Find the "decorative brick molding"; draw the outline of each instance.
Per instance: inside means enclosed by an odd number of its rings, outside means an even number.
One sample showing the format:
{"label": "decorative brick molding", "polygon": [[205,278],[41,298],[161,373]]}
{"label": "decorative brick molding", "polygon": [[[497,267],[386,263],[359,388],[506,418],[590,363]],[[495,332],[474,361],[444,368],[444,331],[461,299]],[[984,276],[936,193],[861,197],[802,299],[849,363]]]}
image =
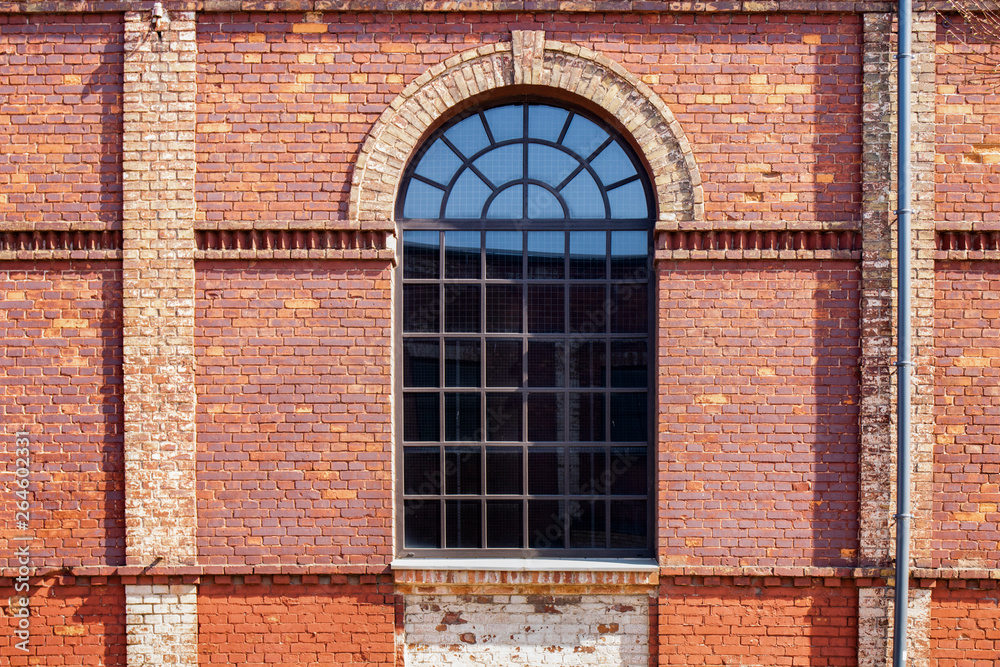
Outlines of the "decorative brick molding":
{"label": "decorative brick molding", "polygon": [[754,231],[721,229],[710,231],[662,231],[657,234],[656,260],[703,259],[755,260],[783,259],[861,259],[861,234],[850,230],[825,232],[815,231]]}
{"label": "decorative brick molding", "polygon": [[194,231],[195,27],[193,14],[174,14],[159,34],[151,29],[149,12],[131,12],[126,15],[126,57],[125,61],[123,261],[126,519],[126,564],[146,566],[156,563],[180,565],[196,563],[194,323]]}
{"label": "decorative brick molding", "polygon": [[690,146],[681,127],[663,101],[633,74],[604,56],[582,47],[545,40],[539,31],[514,31],[512,43],[488,45],[453,57],[429,69],[410,84],[378,119],[356,161],[349,206],[349,222],[353,228],[393,231],[396,194],[405,167],[421,140],[443,115],[484,94],[511,88],[511,92],[528,90],[514,85],[547,87],[570,93],[602,108],[630,134],[654,176],[659,228],[670,229],[682,222],[703,219],[703,197],[699,172]]}
{"label": "decorative brick molding", "polygon": [[197,249],[195,253],[196,259],[334,259],[395,260],[394,238],[385,232],[375,231],[297,230],[262,229],[258,230],[196,230]]}

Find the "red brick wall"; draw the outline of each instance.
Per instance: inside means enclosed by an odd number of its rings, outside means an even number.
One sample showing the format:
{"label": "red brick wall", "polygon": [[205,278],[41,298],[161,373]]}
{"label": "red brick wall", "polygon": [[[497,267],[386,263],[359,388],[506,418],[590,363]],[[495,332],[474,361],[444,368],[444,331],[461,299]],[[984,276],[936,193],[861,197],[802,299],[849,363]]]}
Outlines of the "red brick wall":
{"label": "red brick wall", "polygon": [[859,272],[853,263],[837,262],[748,263],[740,266],[729,263],[688,262],[661,265],[659,272],[659,529],[661,557],[669,563],[699,565],[851,565],[856,554],[858,522]]}
{"label": "red brick wall", "polygon": [[0,567],[16,565],[11,538],[21,533],[14,523],[17,499],[12,493],[15,471],[15,431],[29,432],[31,463],[30,533],[34,538],[31,557],[35,566],[118,565],[124,561],[124,493],[122,435],[122,380],[121,269],[108,264],[61,263],[27,265],[6,263],[0,267],[0,413],[2,417],[0,449],[8,462],[0,472],[0,515],[6,518],[0,525]]}
{"label": "red brick wall", "polygon": [[31,579],[29,642],[27,654],[15,646],[21,640],[14,634],[19,620],[8,614],[8,599],[21,595],[7,578],[0,585],[0,599],[5,613],[0,614],[0,653],[4,664],[19,667],[29,665],[45,665],[49,667],[86,665],[107,667],[126,666],[125,606],[124,586],[116,579],[94,577],[89,579],[63,576],[41,580]]}
{"label": "red brick wall", "polygon": [[932,549],[935,564],[964,567],[995,567],[1000,555],[1000,414],[1000,348],[997,343],[1000,332],[1000,266],[984,263],[939,263],[936,279],[935,324],[936,343],[935,402],[936,415],[934,456],[933,535]]}
{"label": "red brick wall", "polygon": [[861,23],[854,15],[624,14],[325,14],[326,27],[301,25],[301,14],[204,14],[199,19],[198,171],[197,196],[200,218],[215,221],[331,220],[346,216],[351,165],[374,120],[406,85],[432,65],[460,51],[509,39],[510,29],[544,29],[549,39],[581,44],[619,61],[664,99],[678,118],[693,147],[702,173],[707,218],[712,221],[766,220],[781,228],[786,222],[826,220],[847,221],[860,219]]}
{"label": "red brick wall", "polygon": [[995,581],[984,580],[973,582],[958,581],[939,582],[932,595],[930,634],[930,667],[992,667],[1000,663],[1000,595]]}
{"label": "red brick wall", "polygon": [[108,14],[34,15],[0,15],[0,108],[0,214],[0,222],[103,222],[120,229],[122,198],[121,170],[122,130],[123,23],[121,15]]}
{"label": "red brick wall", "polygon": [[808,579],[792,587],[793,581],[776,578],[754,579],[748,577],[734,580],[727,578],[682,579],[689,585],[676,585],[670,582],[661,586],[658,613],[658,649],[660,666],[713,665],[758,665],[827,667],[854,666],[857,662],[857,592],[849,582],[835,586],[810,585]]}
{"label": "red brick wall", "polygon": [[958,16],[939,16],[937,54],[936,202],[939,221],[1000,223],[1000,89],[996,84],[996,68],[1000,61],[1000,43],[985,43]]}
{"label": "red brick wall", "polygon": [[246,563],[383,562],[391,556],[392,485],[391,478],[391,336],[390,267],[377,264],[286,262],[247,268],[245,264],[200,264],[197,271],[196,345],[197,349],[199,554],[202,563]]}
{"label": "red brick wall", "polygon": [[242,585],[227,582],[228,576],[200,586],[198,602],[199,630],[199,665],[387,665],[394,665],[395,602],[391,581],[370,576],[354,577],[350,583],[347,576],[326,577],[320,582],[317,577],[245,577]]}

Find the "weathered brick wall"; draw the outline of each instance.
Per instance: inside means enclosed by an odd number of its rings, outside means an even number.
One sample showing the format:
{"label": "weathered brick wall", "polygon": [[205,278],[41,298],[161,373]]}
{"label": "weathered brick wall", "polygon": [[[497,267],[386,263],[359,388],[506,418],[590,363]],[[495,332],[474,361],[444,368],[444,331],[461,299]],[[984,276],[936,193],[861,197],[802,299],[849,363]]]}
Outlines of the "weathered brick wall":
{"label": "weathered brick wall", "polygon": [[707,219],[741,226],[755,220],[783,229],[788,223],[859,222],[861,198],[861,22],[856,16],[611,14],[327,14],[312,16],[293,14],[205,14],[199,18],[198,201],[200,219],[220,222],[313,224],[346,216],[351,163],[374,120],[407,83],[434,64],[458,52],[509,39],[510,29],[545,30],[546,38],[589,47],[628,67],[670,106],[690,139],[704,177]]}
{"label": "weathered brick wall", "polygon": [[27,431],[31,461],[29,506],[32,562],[37,566],[121,565],[124,559],[123,479],[121,269],[105,263],[48,264],[6,264],[0,265],[0,406],[5,464],[0,472],[4,493],[0,494],[0,567],[16,567],[15,544],[9,539],[22,533],[15,524],[15,431]]}
{"label": "weathered brick wall", "polygon": [[391,581],[382,577],[336,575],[332,576],[217,577],[202,583],[199,589],[199,665],[364,665],[368,667],[395,665],[394,631],[396,610]]}
{"label": "weathered brick wall", "polygon": [[197,347],[199,550],[201,563],[314,563],[319,562],[382,563],[391,557],[392,482],[391,477],[391,267],[381,264],[295,262],[247,268],[245,264],[200,264],[197,278],[196,343]]}
{"label": "weathered brick wall", "polygon": [[122,203],[122,100],[123,24],[121,14],[29,15],[0,15],[0,162],[0,222],[21,223],[53,223],[88,222],[119,229]]}
{"label": "weathered brick wall", "polygon": [[855,666],[857,657],[857,591],[849,580],[733,577],[680,577],[661,584],[658,617],[659,665],[808,665],[812,667]]}
{"label": "weathered brick wall", "polygon": [[1000,267],[993,263],[939,263],[936,281],[935,304],[936,369],[935,378],[934,520],[933,555],[935,565],[981,568],[996,567],[1000,559],[1000,449],[996,436],[1000,423],[997,412],[1000,407],[1000,350],[997,343],[1000,330]]}
{"label": "weathered brick wall", "polygon": [[737,266],[724,263],[679,263],[659,266],[659,528],[661,557],[670,564],[819,566],[850,565],[856,556],[858,527],[858,335],[859,271],[847,262],[755,263]]}
{"label": "weathered brick wall", "polygon": [[940,583],[933,591],[931,602],[930,641],[930,667],[977,667],[995,665],[1000,661],[1000,597],[996,581],[986,580],[971,582],[957,580]]}
{"label": "weathered brick wall", "polygon": [[996,84],[995,66],[1000,62],[1000,44],[984,42],[958,15],[938,16],[937,43],[936,172],[935,176],[937,219],[955,226],[990,224],[995,230],[1000,222],[1000,91]]}
{"label": "weathered brick wall", "polygon": [[88,665],[98,667],[126,666],[125,633],[126,624],[124,588],[118,578],[102,577],[51,576],[44,579],[31,579],[29,652],[25,653],[14,646],[19,640],[14,633],[19,619],[9,614],[8,600],[20,595],[8,579],[0,581],[0,592],[4,613],[0,615],[0,655],[5,664],[14,667],[41,665],[52,667]]}

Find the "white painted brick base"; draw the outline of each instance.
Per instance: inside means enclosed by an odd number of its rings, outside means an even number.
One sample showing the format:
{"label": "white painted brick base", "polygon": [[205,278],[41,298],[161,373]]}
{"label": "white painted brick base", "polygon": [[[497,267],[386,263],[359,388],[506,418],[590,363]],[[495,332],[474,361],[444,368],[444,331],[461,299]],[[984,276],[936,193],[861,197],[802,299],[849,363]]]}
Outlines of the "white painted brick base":
{"label": "white painted brick base", "polygon": [[129,667],[158,667],[162,665],[172,665],[184,667],[198,667],[198,655],[197,587],[193,585],[128,585],[126,591],[127,652]]}
{"label": "white painted brick base", "polygon": [[566,596],[534,595],[407,595],[405,599],[405,666],[410,667],[545,665],[620,667],[648,666],[649,598],[642,595],[584,595]]}

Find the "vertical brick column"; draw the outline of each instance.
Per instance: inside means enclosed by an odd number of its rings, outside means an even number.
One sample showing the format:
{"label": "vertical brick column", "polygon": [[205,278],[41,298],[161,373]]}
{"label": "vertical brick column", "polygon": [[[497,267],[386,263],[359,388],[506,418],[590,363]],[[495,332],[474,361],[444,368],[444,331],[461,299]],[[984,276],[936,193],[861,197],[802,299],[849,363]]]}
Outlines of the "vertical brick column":
{"label": "vertical brick column", "polygon": [[[883,13],[864,15],[864,69],[862,193],[862,211],[861,394],[861,431],[859,521],[859,563],[866,567],[890,566],[893,556],[893,508],[894,455],[893,408],[895,385],[892,370],[895,357],[892,334],[893,280],[892,262],[893,234],[890,225],[893,136],[893,112],[895,101],[893,45],[885,36],[892,30],[892,15]],[[892,589],[884,586],[863,587],[859,588],[858,649],[858,667],[881,667],[887,664],[891,649],[889,634],[892,604]]]}
{"label": "vertical brick column", "polygon": [[[124,360],[126,513],[126,563],[135,566],[178,566],[197,562],[196,539],[194,317],[194,222],[196,51],[194,13],[177,13],[153,30],[149,11],[127,13],[124,76],[123,206]],[[162,585],[149,586],[141,580],[125,588],[129,666],[197,665],[197,620],[195,591]]]}

